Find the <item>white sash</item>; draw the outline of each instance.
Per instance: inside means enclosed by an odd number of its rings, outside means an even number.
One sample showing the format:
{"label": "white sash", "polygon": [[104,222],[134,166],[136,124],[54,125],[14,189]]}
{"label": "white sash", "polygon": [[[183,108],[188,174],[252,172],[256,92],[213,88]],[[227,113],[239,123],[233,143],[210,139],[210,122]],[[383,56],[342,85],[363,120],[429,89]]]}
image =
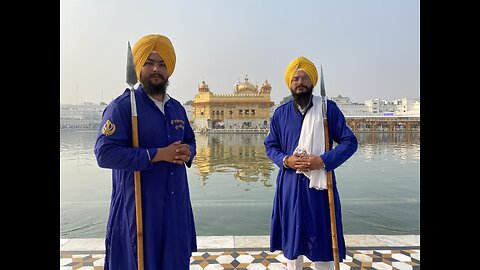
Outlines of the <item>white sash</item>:
{"label": "white sash", "polygon": [[[313,101],[313,106],[307,112],[303,121],[301,132],[298,144],[294,152],[303,152],[307,154],[321,156],[325,151],[325,144],[324,129],[322,111],[322,97],[318,96],[313,96],[312,103]],[[311,170],[307,172],[301,172],[310,179],[309,187],[319,190],[327,189],[327,178],[325,169],[322,167],[321,169]]]}

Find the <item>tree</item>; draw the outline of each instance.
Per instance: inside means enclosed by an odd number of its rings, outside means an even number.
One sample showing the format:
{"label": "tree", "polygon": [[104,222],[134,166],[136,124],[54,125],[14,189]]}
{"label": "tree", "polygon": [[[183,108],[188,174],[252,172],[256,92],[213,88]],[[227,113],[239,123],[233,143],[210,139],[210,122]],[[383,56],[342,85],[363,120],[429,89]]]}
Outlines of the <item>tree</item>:
{"label": "tree", "polygon": [[293,96],[291,95],[284,97],[280,103],[280,105],[281,105],[290,101],[291,99],[292,101]]}

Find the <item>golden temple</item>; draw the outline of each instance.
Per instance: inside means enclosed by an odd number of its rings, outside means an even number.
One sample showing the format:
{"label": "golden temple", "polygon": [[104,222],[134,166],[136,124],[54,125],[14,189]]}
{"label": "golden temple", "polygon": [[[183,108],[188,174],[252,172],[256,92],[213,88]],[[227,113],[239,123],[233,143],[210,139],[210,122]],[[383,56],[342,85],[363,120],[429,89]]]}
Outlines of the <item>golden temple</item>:
{"label": "golden temple", "polygon": [[248,76],[246,75],[243,82],[237,82],[234,86],[234,94],[215,94],[211,92],[208,85],[203,81],[198,87],[198,93],[196,94],[192,103],[192,119],[194,131],[199,131],[215,129],[265,129],[269,127],[270,123],[270,111],[274,104],[270,97],[271,89],[270,83],[266,80],[259,89],[257,84],[254,85],[248,81]]}

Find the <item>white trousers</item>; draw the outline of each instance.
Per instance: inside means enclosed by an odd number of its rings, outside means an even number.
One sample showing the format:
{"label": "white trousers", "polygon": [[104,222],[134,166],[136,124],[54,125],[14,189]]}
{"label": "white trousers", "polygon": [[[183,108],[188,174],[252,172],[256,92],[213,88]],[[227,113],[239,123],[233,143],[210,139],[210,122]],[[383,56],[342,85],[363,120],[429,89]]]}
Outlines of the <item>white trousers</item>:
{"label": "white trousers", "polygon": [[[296,258],[298,259],[291,260],[287,259],[287,270],[302,270],[303,266],[303,255],[301,255]],[[312,265],[314,270],[333,270],[334,268],[334,261],[326,261],[328,262],[316,261],[318,262],[313,262]]]}

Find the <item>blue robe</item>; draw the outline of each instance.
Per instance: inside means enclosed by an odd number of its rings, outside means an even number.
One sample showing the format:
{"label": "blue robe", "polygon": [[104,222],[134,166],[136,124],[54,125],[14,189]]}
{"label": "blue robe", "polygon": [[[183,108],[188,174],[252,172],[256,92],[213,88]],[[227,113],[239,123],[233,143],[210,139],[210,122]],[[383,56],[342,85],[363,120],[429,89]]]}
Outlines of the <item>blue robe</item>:
{"label": "blue robe", "polygon": [[[127,88],[124,93],[109,104],[103,113],[101,125],[94,149],[98,165],[103,168],[112,168],[112,194],[105,241],[106,247],[105,270],[137,270],[137,248],[135,196],[133,175],[135,170],[140,171],[143,220],[144,270],[168,270],[189,269],[191,252],[197,250],[195,226],[185,166],[163,161],[152,163],[149,158],[153,159],[158,148],[167,146],[176,141],[188,144],[191,152],[190,160],[186,164],[189,168],[196,153],[195,137],[184,108],[177,100],[170,98],[165,104],[165,114],[163,114],[141,86],[135,91],[137,109],[139,148],[132,148],[132,132],[130,92]],[[101,132],[107,120],[111,122],[105,126],[112,134],[107,136]]]}
{"label": "blue robe", "polygon": [[[297,174],[294,169],[283,167],[283,158],[288,155],[292,155],[298,143],[304,118],[293,101],[291,101],[278,107],[272,117],[269,133],[266,137],[264,143],[267,155],[280,169],[276,181],[276,191],[274,197],[271,223],[270,240],[270,251],[282,250],[286,258],[295,259],[300,255],[304,255],[312,261],[333,261],[332,245],[328,196],[328,191],[309,188],[309,179],[302,174]],[[333,146],[333,141],[338,142],[337,146],[321,155],[327,170],[330,171],[338,167],[354,154],[358,145],[356,137],[348,127],[343,114],[333,101],[327,99],[327,115],[330,146]],[[342,227],[341,208],[334,171],[332,171],[336,220],[336,228],[340,261],[346,258],[346,250]],[[312,107],[311,101],[308,108]]]}

